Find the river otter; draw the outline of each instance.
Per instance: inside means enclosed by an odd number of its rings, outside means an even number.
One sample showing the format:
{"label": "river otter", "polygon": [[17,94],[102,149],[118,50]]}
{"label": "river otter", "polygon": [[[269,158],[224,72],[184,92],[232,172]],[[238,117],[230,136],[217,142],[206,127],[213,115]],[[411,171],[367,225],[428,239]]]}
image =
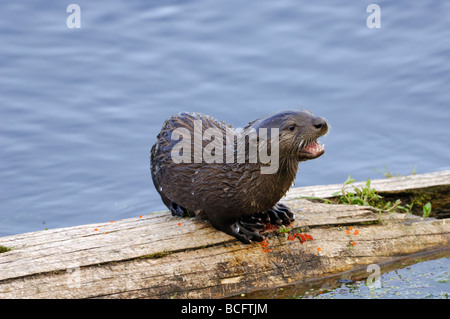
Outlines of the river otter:
{"label": "river otter", "polygon": [[265,223],[288,224],[294,220],[294,213],[286,206],[278,202],[292,185],[297,173],[299,162],[316,158],[324,154],[324,146],[317,144],[317,139],[328,131],[328,125],[326,119],[314,115],[309,111],[291,110],[268,115],[251,122],[243,129],[237,130],[209,116],[197,113],[180,113],[165,121],[150,154],[150,166],[153,182],[164,203],[174,215],[183,216],[189,215],[207,219],[215,228],[235,237],[244,243],[265,239],[259,232],[265,227]]}

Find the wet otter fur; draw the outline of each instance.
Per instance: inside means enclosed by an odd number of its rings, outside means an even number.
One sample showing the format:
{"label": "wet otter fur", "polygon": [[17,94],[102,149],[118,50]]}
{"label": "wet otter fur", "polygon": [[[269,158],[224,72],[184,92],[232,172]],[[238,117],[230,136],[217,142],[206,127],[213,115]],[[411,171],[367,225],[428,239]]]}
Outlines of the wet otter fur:
{"label": "wet otter fur", "polygon": [[[279,224],[290,224],[294,219],[295,214],[286,206],[278,202],[290,188],[296,176],[299,162],[316,158],[324,154],[324,148],[317,143],[317,139],[328,132],[328,122],[324,119],[304,110],[290,110],[267,115],[249,123],[241,133],[237,133],[232,127],[205,114],[183,112],[173,116],[164,123],[150,154],[151,165],[150,166],[153,182],[164,203],[174,215],[183,216],[188,215],[206,219],[217,229],[237,238],[244,243],[264,240],[259,232],[264,229],[266,223]],[[194,121],[201,121],[203,133],[208,128],[218,128],[223,134],[223,152],[224,159],[231,146],[234,156],[233,163],[219,162],[207,163],[205,159],[195,162],[194,154],[201,146],[204,150],[212,140],[203,138],[200,145],[191,140],[191,161],[176,164],[172,157],[172,151],[180,139],[172,139],[172,133],[179,128],[187,129],[194,137]],[[237,162],[237,140],[227,143],[226,139],[227,133],[236,135],[248,132],[253,129],[259,132],[262,127],[269,131],[267,144],[270,151],[271,128],[277,128],[279,132],[279,166],[277,171],[271,174],[261,174],[261,169],[268,166],[259,160],[254,163],[249,158],[249,139],[245,139],[245,162]],[[262,143],[258,138],[258,146]]]}

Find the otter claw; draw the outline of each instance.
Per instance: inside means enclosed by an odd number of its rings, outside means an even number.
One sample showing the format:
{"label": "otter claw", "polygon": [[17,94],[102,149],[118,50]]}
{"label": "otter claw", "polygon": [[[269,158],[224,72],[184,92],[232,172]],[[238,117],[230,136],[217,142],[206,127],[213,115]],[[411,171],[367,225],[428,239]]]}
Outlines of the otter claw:
{"label": "otter claw", "polygon": [[287,206],[281,203],[278,203],[271,209],[266,212],[266,213],[270,218],[271,223],[274,224],[280,225],[282,224],[287,225],[294,221],[295,219],[295,215],[291,209]]}
{"label": "otter claw", "polygon": [[240,219],[242,221],[249,224],[257,224],[255,223],[262,224],[267,224],[271,222],[271,221],[268,215],[264,213],[259,213],[254,215],[253,215]]}
{"label": "otter claw", "polygon": [[278,211],[272,209],[266,212],[266,213],[269,217],[271,225],[272,224],[277,225],[281,225],[283,224],[283,220],[280,218],[279,217]]}
{"label": "otter claw", "polygon": [[281,203],[278,203],[271,209],[263,213],[260,213],[241,219],[240,222],[245,224],[248,227],[258,228],[259,229],[261,225],[265,224],[282,225],[288,225],[295,220],[295,215],[291,209],[287,206]]}
{"label": "otter claw", "polygon": [[238,221],[228,227],[224,230],[225,232],[241,241],[241,242],[245,244],[249,244],[253,241],[257,241],[260,242],[265,239],[264,238],[261,234],[253,228],[253,224],[249,226],[250,225],[242,222],[243,221]]}
{"label": "otter claw", "polygon": [[[281,225],[288,225],[295,220],[295,216],[292,210],[284,204],[278,203],[271,209],[263,213],[260,213],[242,218],[236,221],[227,223],[222,220],[210,219],[211,224],[217,229],[222,231],[236,238],[246,244],[256,241],[260,242],[264,240],[264,238],[259,232],[265,230],[266,224]],[[179,208],[177,204],[177,212]]]}
{"label": "otter claw", "polygon": [[257,223],[255,224],[249,224],[242,221],[235,222],[238,226],[237,231],[240,236],[234,236],[236,237],[242,241],[241,237],[242,238],[244,238],[244,243],[248,243],[252,241],[256,241],[261,242],[265,238],[261,235],[260,235],[257,229],[259,228],[261,231],[265,226],[262,224]]}
{"label": "otter claw", "polygon": [[213,218],[210,221],[213,226],[217,229],[222,231],[236,238],[245,244],[249,244],[253,241],[260,241],[264,240],[264,237],[258,233],[264,228],[264,225],[256,222],[249,222],[241,220],[230,221],[218,220]]}
{"label": "otter claw", "polygon": [[261,230],[265,229],[266,225],[259,222],[261,221],[260,219],[253,222],[249,222],[242,220],[239,221],[238,224],[239,225],[246,228],[246,229],[250,229],[254,231],[257,230]]}

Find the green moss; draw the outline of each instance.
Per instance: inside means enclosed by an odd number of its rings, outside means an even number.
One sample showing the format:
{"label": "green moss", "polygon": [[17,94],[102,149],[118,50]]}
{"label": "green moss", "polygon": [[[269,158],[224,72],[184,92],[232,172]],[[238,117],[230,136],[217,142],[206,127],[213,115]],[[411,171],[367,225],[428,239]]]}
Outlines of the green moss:
{"label": "green moss", "polygon": [[424,206],[432,200],[434,196],[432,195],[434,194],[426,193],[421,193],[423,194],[419,194],[415,195],[411,202],[416,205],[420,206]]}
{"label": "green moss", "polygon": [[155,259],[162,258],[166,256],[171,254],[171,252],[165,251],[165,250],[161,252],[157,252],[145,255],[138,257],[141,259]]}
{"label": "green moss", "polygon": [[11,250],[11,248],[4,246],[0,245],[0,253],[2,253],[7,252]]}

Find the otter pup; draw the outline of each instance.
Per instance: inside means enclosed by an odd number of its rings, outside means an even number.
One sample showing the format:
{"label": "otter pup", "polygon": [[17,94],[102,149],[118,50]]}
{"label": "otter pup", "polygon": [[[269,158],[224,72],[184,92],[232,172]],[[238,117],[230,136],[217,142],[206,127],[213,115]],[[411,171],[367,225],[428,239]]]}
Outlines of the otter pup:
{"label": "otter pup", "polygon": [[317,143],[317,139],[328,132],[328,125],[325,119],[303,110],[290,110],[268,115],[251,122],[243,129],[237,130],[209,116],[197,113],[180,113],[165,121],[150,154],[150,166],[153,182],[165,205],[177,216],[196,215],[209,221],[213,227],[235,237],[244,243],[265,239],[259,232],[264,229],[266,223],[279,224],[290,224],[294,219],[294,213],[286,206],[278,202],[290,188],[296,176],[299,162],[316,158],[324,154],[324,147]]}

